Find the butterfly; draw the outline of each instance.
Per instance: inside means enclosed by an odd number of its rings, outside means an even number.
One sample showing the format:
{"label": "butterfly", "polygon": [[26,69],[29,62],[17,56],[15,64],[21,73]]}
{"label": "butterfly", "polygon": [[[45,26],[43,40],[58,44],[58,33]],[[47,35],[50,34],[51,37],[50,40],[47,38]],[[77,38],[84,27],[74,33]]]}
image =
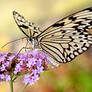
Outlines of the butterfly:
{"label": "butterfly", "polygon": [[37,27],[33,24],[35,23],[30,22],[27,20],[21,15],[18,12],[14,11],[13,12],[13,16],[15,20],[16,23],[20,29],[26,36],[31,43],[34,49],[37,48],[41,49],[43,51],[49,55],[49,58],[52,64],[56,66],[58,66],[62,63],[66,63],[71,61],[77,56],[81,54],[85,51],[91,46],[92,42],[92,36],[90,32],[90,30],[92,27],[92,7],[90,7],[83,10],[81,10],[62,19],[53,24],[44,30],[42,31]]}

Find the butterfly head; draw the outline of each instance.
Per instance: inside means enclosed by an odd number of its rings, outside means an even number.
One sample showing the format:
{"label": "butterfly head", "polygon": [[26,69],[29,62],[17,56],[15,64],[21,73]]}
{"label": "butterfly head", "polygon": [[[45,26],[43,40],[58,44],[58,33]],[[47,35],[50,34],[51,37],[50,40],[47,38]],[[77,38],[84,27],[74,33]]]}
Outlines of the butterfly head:
{"label": "butterfly head", "polygon": [[15,11],[13,11],[13,16],[16,23],[21,30],[27,37],[29,41],[32,45],[33,50],[34,49],[39,47],[39,43],[37,37],[37,35],[41,33],[40,29],[37,27],[36,27],[34,23],[30,22],[27,20],[21,15],[17,12]]}

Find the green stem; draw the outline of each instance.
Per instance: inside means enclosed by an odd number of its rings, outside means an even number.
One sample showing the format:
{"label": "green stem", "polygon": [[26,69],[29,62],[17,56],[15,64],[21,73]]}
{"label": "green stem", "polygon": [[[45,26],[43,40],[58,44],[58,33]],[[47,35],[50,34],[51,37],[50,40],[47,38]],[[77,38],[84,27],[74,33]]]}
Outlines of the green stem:
{"label": "green stem", "polygon": [[12,77],[10,81],[10,86],[11,92],[14,92],[13,87],[13,82]]}
{"label": "green stem", "polygon": [[21,92],[25,92],[24,91],[27,87],[29,84],[28,82],[22,89]]}

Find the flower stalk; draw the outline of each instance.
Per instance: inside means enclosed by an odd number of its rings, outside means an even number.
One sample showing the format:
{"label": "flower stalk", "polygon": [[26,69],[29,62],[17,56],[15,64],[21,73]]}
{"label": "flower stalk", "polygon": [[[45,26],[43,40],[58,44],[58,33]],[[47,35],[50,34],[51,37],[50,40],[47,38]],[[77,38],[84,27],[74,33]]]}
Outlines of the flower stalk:
{"label": "flower stalk", "polygon": [[21,92],[25,92],[24,91],[27,87],[29,84],[28,82],[22,89]]}
{"label": "flower stalk", "polygon": [[10,84],[10,88],[11,92],[14,92],[13,83],[13,81],[11,77]]}

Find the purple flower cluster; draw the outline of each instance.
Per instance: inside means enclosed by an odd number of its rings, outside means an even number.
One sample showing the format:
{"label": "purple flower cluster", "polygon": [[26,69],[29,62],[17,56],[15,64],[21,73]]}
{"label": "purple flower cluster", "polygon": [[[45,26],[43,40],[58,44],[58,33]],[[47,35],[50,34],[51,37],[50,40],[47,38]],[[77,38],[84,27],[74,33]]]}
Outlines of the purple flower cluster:
{"label": "purple flower cluster", "polygon": [[[20,53],[19,54],[15,53],[8,53],[10,52],[4,53],[6,52],[2,53],[0,51],[0,79],[1,83],[3,81],[7,81],[11,80],[11,75],[13,76],[17,76],[19,77],[20,75],[24,75],[24,79],[23,81],[26,85],[28,82],[31,86],[33,84],[38,80],[39,80],[40,73],[45,72],[43,71],[48,70],[54,68],[51,64],[47,59],[47,54],[44,53],[39,50],[35,49],[37,50],[33,50],[32,52]],[[51,66],[49,69],[49,65]]]}

